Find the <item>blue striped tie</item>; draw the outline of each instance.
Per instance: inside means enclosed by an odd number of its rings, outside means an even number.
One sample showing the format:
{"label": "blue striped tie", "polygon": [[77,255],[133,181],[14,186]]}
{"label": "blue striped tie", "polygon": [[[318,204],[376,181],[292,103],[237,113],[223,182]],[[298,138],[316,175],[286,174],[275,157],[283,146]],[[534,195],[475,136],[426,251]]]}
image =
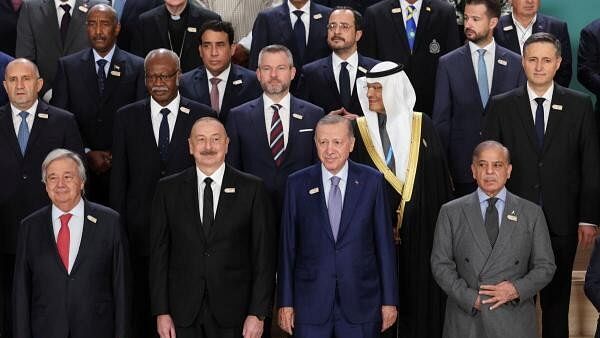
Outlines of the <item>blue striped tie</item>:
{"label": "blue striped tie", "polygon": [[416,9],[416,7],[412,5],[409,5],[407,9],[407,10],[406,33],[410,49],[413,51],[414,44],[415,40],[417,27],[414,18],[414,13]]}

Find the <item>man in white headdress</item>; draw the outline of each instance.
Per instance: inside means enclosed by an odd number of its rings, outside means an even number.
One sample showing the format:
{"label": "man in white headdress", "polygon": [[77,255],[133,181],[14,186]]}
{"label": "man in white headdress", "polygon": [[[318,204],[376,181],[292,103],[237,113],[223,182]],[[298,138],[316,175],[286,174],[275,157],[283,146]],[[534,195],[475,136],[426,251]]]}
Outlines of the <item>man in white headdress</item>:
{"label": "man in white headdress", "polygon": [[415,92],[402,66],[392,62],[381,62],[373,67],[364,77],[357,80],[357,89],[364,115],[355,121],[356,139],[354,150],[351,156],[353,160],[374,167],[384,174],[387,184],[388,199],[393,213],[398,258],[399,304],[397,327],[387,332],[384,336],[417,337],[441,337],[443,322],[445,296],[432,277],[429,262],[436,219],[442,204],[450,199],[451,185],[443,149],[429,117],[422,113],[413,111],[416,99]]}

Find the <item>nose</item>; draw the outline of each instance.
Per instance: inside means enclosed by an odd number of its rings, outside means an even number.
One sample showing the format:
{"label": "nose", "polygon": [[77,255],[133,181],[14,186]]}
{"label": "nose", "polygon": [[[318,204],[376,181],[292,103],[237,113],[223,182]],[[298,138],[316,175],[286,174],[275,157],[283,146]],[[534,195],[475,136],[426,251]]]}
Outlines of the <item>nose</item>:
{"label": "nose", "polygon": [[490,164],[485,166],[485,170],[486,174],[493,174],[494,170],[493,169],[493,165]]}
{"label": "nose", "polygon": [[210,55],[213,56],[217,56],[218,52],[217,54],[217,48],[216,48],[213,46],[211,46],[210,49]]}

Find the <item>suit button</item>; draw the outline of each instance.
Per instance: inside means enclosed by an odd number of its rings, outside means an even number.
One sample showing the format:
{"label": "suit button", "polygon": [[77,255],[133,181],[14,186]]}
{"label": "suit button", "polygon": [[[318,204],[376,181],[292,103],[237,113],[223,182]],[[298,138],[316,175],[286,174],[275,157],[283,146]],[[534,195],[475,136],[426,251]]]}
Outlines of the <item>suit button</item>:
{"label": "suit button", "polygon": [[468,264],[470,262],[469,258],[465,258],[465,260]]}
{"label": "suit button", "polygon": [[162,170],[160,174],[162,175],[160,176],[165,176],[166,175],[166,171],[164,170]]}
{"label": "suit button", "polygon": [[519,264],[519,260],[516,260],[514,264],[517,265]]}
{"label": "suit button", "polygon": [[209,257],[210,255],[210,253],[209,252],[205,252],[202,254],[206,257]]}
{"label": "suit button", "polygon": [[543,162],[539,162],[538,165],[538,167],[541,167],[539,168],[543,167]]}
{"label": "suit button", "polygon": [[539,189],[540,187],[540,185],[538,184],[536,184],[532,187],[535,189]]}
{"label": "suit button", "polygon": [[100,118],[98,118],[97,121],[98,123],[102,123],[104,121]]}
{"label": "suit button", "polygon": [[23,173],[22,178],[24,180],[28,179],[28,177],[25,173],[24,175]]}

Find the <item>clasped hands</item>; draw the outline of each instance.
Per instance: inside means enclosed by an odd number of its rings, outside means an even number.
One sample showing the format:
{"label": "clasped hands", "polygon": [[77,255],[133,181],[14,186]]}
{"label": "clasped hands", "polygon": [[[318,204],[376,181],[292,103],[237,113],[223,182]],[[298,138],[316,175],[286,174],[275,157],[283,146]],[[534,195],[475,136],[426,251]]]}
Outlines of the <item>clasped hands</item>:
{"label": "clasped hands", "polygon": [[[492,304],[489,310],[494,310],[502,305],[515,299],[519,298],[519,294],[512,282],[508,281],[504,281],[494,285],[481,285],[478,294],[476,301],[473,307],[479,311],[482,304]],[[483,295],[489,296],[490,297],[482,301],[480,297]]]}

